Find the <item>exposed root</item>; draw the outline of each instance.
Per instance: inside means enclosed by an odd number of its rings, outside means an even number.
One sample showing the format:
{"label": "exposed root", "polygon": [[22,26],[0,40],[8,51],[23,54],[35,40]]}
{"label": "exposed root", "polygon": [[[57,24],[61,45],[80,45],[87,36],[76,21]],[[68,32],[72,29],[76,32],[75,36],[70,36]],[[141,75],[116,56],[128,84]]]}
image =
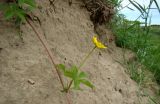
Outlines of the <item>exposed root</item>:
{"label": "exposed root", "polygon": [[105,1],[101,0],[83,0],[83,1],[85,5],[85,6],[90,13],[91,11],[91,13],[90,17],[94,24],[95,25],[100,24],[100,25],[104,23],[109,22],[115,13],[114,8],[115,7],[110,4],[107,4]]}

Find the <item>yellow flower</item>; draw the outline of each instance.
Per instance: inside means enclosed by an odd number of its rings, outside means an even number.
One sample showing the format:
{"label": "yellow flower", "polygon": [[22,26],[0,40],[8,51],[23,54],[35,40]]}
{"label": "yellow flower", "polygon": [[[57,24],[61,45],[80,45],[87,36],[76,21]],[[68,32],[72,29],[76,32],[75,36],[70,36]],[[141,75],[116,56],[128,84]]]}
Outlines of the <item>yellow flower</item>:
{"label": "yellow flower", "polygon": [[96,47],[101,48],[108,48],[104,45],[99,41],[98,41],[96,36],[94,36],[93,39],[93,43],[94,43]]}

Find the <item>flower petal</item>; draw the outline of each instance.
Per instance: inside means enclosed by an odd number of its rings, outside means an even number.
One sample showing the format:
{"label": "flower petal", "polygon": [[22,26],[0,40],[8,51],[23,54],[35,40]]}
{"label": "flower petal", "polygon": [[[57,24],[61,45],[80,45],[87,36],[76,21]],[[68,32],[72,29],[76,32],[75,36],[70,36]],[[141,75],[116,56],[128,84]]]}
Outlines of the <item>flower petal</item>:
{"label": "flower petal", "polygon": [[93,39],[93,43],[94,43],[96,47],[101,48],[108,48],[106,46],[101,43],[101,42],[96,39],[98,38],[94,36]]}

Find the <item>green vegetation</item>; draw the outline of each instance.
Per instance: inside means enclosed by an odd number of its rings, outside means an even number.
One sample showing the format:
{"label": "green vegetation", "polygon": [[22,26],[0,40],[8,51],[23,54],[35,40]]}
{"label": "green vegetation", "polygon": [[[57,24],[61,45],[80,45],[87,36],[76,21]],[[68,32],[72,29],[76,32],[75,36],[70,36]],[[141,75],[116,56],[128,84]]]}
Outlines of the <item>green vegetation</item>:
{"label": "green vegetation", "polygon": [[[150,0],[150,4],[149,5],[145,7],[138,3],[139,2],[129,0],[130,2],[141,14],[135,21],[131,21],[127,20],[123,14],[119,14],[118,11],[111,23],[111,25],[110,25],[113,32],[116,36],[116,45],[123,48],[125,53],[125,48],[129,49],[136,53],[138,59],[132,62],[124,62],[125,65],[128,70],[127,71],[130,75],[130,77],[138,83],[140,89],[149,83],[151,83],[148,81],[154,82],[155,79],[159,85],[160,83],[160,26],[152,26],[150,25],[151,19],[149,15],[151,6],[154,2],[155,3],[157,7],[157,10],[160,11],[160,9],[156,1],[157,0]],[[153,99],[147,94],[152,102],[154,104],[159,104]],[[138,19],[141,18],[145,21],[143,22],[139,22]],[[148,72],[150,72],[154,75],[151,76],[153,77],[149,76]]]}
{"label": "green vegetation", "polygon": [[150,28],[151,42],[152,43],[155,45],[156,45],[160,44],[160,25],[152,26],[151,24]]}
{"label": "green vegetation", "polygon": [[74,85],[73,89],[78,90],[82,90],[80,87],[80,85],[81,83],[91,88],[95,87],[87,80],[86,79],[87,76],[86,73],[81,71],[80,73],[80,70],[75,66],[70,67],[72,68],[66,69],[65,65],[61,64],[59,64],[58,67],[63,73],[65,77],[67,77],[71,79],[71,80],[67,87],[66,86],[64,90],[63,88],[63,92],[66,92],[67,93],[71,87],[72,83],[74,83]]}
{"label": "green vegetation", "polygon": [[[160,39],[159,33],[160,29],[157,27],[148,26],[148,23],[146,20],[146,18],[150,18],[148,17],[144,18],[144,21],[147,22],[147,23],[141,23],[138,21],[129,21],[125,19],[123,15],[118,15],[118,16],[114,18],[118,20],[118,22],[112,24],[112,28],[117,38],[116,40],[116,44],[121,47],[127,48],[132,50],[137,54],[138,60],[138,61],[146,66],[146,69],[149,69],[154,75],[158,83],[160,84],[160,47],[160,42],[159,37]],[[146,12],[145,16],[148,15],[149,11],[147,12]],[[145,26],[141,26],[141,25],[145,24]]]}
{"label": "green vegetation", "polygon": [[[122,48],[127,48],[133,51],[137,54],[138,60],[141,64],[145,65],[147,70],[150,70],[154,75],[158,83],[160,84],[160,44],[159,45],[160,41],[159,39],[160,35],[159,36],[160,31],[159,26],[150,26],[150,23],[151,19],[149,16],[151,6],[153,3],[157,4],[156,0],[151,0],[149,5],[145,7],[146,6],[141,6],[138,2],[129,0],[131,4],[137,8],[141,14],[138,18],[143,17],[141,18],[145,21],[142,23],[137,20],[133,21],[126,20],[124,15],[118,13],[118,11],[114,18],[115,19],[112,19],[111,27],[116,36],[116,42],[117,46],[124,47]],[[157,5],[158,10],[159,10],[159,6]]]}
{"label": "green vegetation", "polygon": [[15,1],[3,3],[0,3],[0,8],[3,10],[5,19],[7,20],[11,19],[15,19],[16,23],[21,24],[19,23],[24,22],[28,12],[29,12],[34,8],[36,7],[36,4],[34,0],[15,0]]}
{"label": "green vegetation", "polygon": [[1,9],[4,15],[4,18],[7,20],[11,20],[15,23],[15,27],[17,28],[19,32],[18,34],[19,38],[23,41],[23,39],[20,28],[20,25],[26,21],[26,18],[31,11],[35,8],[36,8],[36,5],[35,0],[15,0],[11,1],[13,0],[9,1],[9,0],[2,3],[0,3],[0,11]]}

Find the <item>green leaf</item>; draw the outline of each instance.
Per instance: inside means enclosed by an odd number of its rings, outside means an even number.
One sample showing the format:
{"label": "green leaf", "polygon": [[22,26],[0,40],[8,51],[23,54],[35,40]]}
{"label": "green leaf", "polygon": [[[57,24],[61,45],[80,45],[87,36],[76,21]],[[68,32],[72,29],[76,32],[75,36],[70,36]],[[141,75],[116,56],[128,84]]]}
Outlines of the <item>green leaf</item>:
{"label": "green leaf", "polygon": [[7,6],[3,8],[5,8],[4,13],[5,19],[7,19],[7,20],[12,18],[15,17],[16,17],[16,11],[17,5],[14,3],[10,3],[12,4],[6,5]]}
{"label": "green leaf", "polygon": [[73,79],[74,76],[72,72],[67,70],[64,72],[64,76],[68,77],[72,79]]}
{"label": "green leaf", "polygon": [[4,8],[7,8],[3,11],[6,11],[4,13],[5,19],[10,19],[14,17],[17,19],[15,20],[24,21],[25,20],[25,16],[26,14],[24,10],[20,8],[19,7],[16,3],[9,3],[11,4],[7,5],[8,6]]}
{"label": "green leaf", "polygon": [[7,19],[7,20],[12,18],[15,14],[14,15],[14,11],[10,10],[7,10],[4,14],[5,19]]}
{"label": "green leaf", "polygon": [[141,13],[142,14],[143,14],[143,10],[141,10],[141,8],[134,3],[134,1],[129,0],[132,5],[138,9]]}
{"label": "green leaf", "polygon": [[143,8],[138,2],[134,1],[139,7],[142,11],[146,13],[145,5]]}
{"label": "green leaf", "polygon": [[80,72],[79,77],[79,78],[83,78],[87,77],[86,73],[82,72]]}
{"label": "green leaf", "polygon": [[24,0],[18,0],[18,5],[21,6],[24,4]]}
{"label": "green leaf", "polygon": [[25,3],[34,8],[36,7],[36,3],[35,0],[24,0],[24,4]]}
{"label": "green leaf", "polygon": [[78,76],[78,68],[76,66],[72,66],[70,70],[73,76],[73,80],[77,78]]}
{"label": "green leaf", "polygon": [[64,64],[59,64],[57,65],[58,69],[62,70],[64,73],[66,69]]}
{"label": "green leaf", "polygon": [[74,80],[74,87],[73,88],[77,90],[78,90],[82,89],[80,87],[80,81],[78,80]]}
{"label": "green leaf", "polygon": [[17,16],[22,20],[20,21],[25,21],[25,15],[26,15],[24,10],[22,9],[17,9],[17,13],[16,11]]}
{"label": "green leaf", "polygon": [[87,80],[85,79],[81,79],[80,82],[89,87],[93,89],[94,88],[93,84],[92,84]]}
{"label": "green leaf", "polygon": [[127,6],[127,8],[133,11],[135,10]]}
{"label": "green leaf", "polygon": [[36,3],[35,0],[18,0],[19,7],[20,6],[24,6],[22,5],[26,4],[31,7],[34,8],[36,7]]}

